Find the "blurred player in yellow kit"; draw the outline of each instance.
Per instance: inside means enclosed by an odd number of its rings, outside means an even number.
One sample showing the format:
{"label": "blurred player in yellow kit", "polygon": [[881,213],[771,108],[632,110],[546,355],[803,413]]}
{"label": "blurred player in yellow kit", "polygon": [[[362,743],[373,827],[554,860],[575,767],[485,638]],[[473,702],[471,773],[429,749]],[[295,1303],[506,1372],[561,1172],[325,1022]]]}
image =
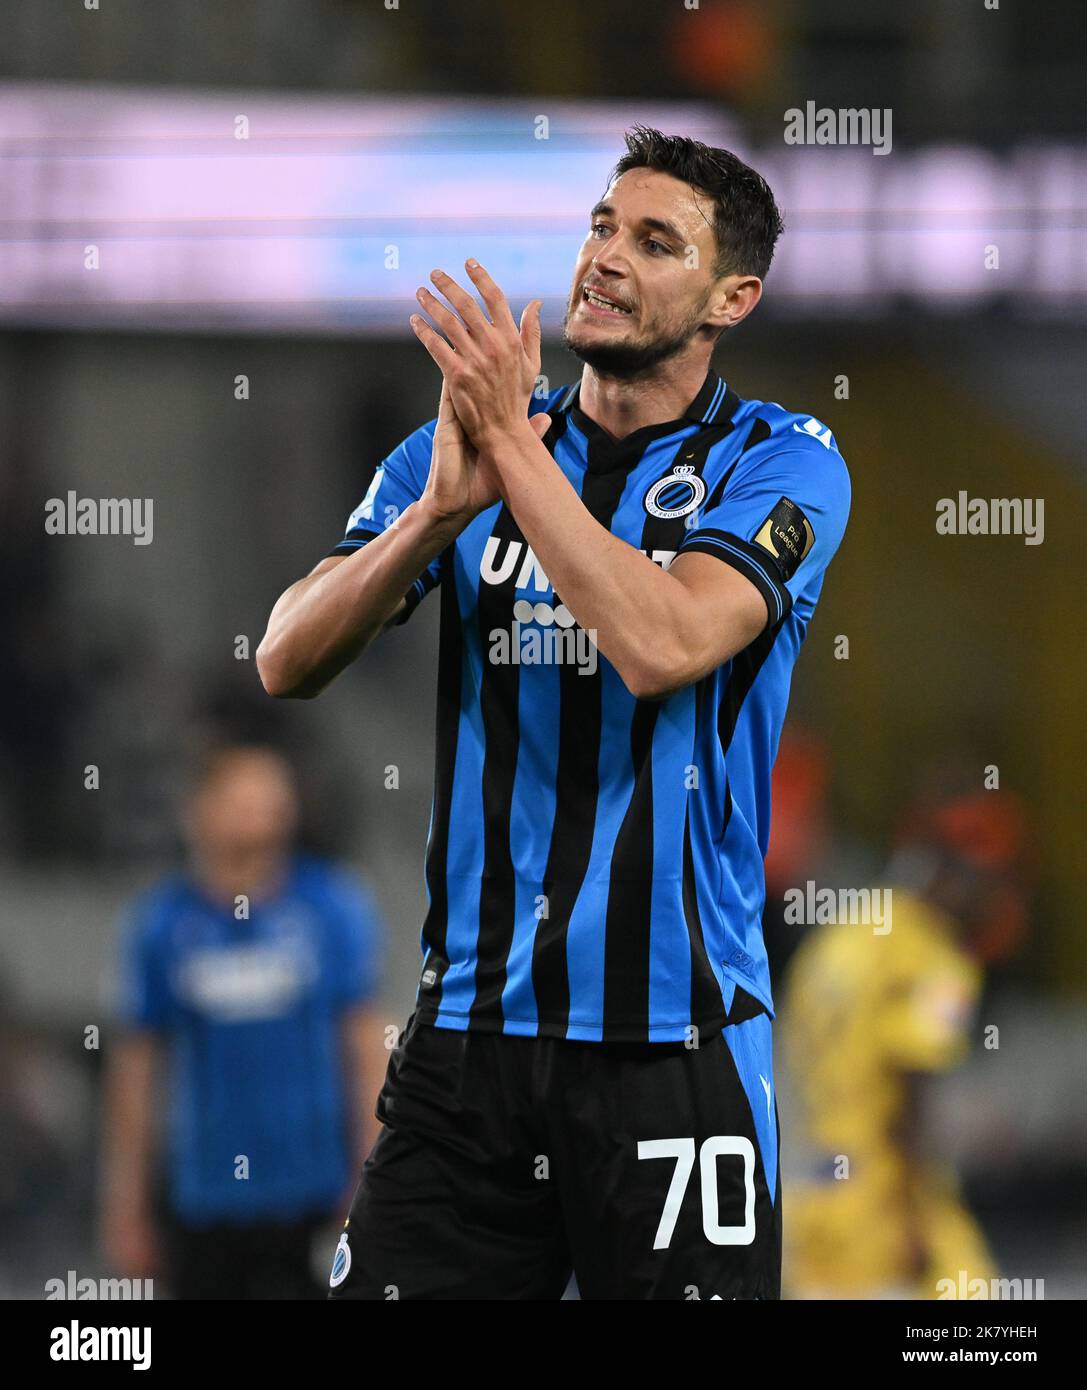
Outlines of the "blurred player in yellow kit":
{"label": "blurred player in yellow kit", "polygon": [[912,816],[888,874],[892,890],[889,915],[881,926],[838,920],[812,929],[791,960],[782,1011],[783,1044],[799,1111],[795,1117],[809,1160],[786,1189],[785,1296],[796,1298],[936,1298],[940,1279],[993,1279],[999,1274],[984,1238],[962,1200],[952,1165],[925,1151],[920,1105],[921,1077],[956,1067],[979,1040],[975,1024],[985,964],[1010,953],[1021,937],[1025,913],[1015,868],[1023,837],[1021,811],[1005,792],[984,792],[929,802]]}

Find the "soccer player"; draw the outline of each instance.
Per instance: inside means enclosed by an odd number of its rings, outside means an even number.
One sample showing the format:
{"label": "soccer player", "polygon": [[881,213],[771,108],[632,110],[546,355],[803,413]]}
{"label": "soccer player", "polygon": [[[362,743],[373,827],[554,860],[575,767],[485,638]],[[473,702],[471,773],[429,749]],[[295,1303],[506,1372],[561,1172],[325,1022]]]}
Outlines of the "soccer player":
{"label": "soccer player", "polygon": [[783,1003],[785,1060],[795,1083],[800,1160],[790,1192],[785,1286],[793,1297],[819,1299],[967,1297],[999,1275],[985,1236],[963,1200],[959,1175],[940,1151],[927,1120],[926,1080],[950,1071],[966,1059],[977,1027],[984,964],[1001,959],[1015,948],[1025,923],[1025,901],[1018,874],[1026,816],[1009,792],[961,790],[915,805],[888,870],[890,906],[880,932],[847,920],[810,926],[786,973]]}
{"label": "soccer player", "polygon": [[[206,757],[194,781],[185,816],[190,855],[186,869],[149,889],[133,906],[125,939],[120,1014],[125,1033],[110,1049],[101,1191],[102,1234],[110,1261],[127,1277],[165,1273],[173,1296],[182,1299],[313,1298],[324,1292],[311,1274],[310,1249],[315,1237],[343,1219],[351,1184],[379,1129],[370,1116],[386,1056],[373,998],[376,989],[380,926],[366,890],[340,867],[292,851],[298,800],[290,767],[270,748],[228,745]],[[155,1134],[160,1093],[166,1120],[165,1165],[160,1167]]]}
{"label": "soccer player", "polygon": [[465,269],[483,302],[438,269],[411,326],[444,375],[439,412],[384,459],[334,552],[278,600],[257,657],[263,684],[275,696],[313,697],[384,630],[407,619],[430,589],[441,587],[436,779],[426,867],[429,898],[417,1006],[392,1057],[376,1114],[385,1126],[364,1169],[331,1272],[332,1298],[559,1298],[573,1268],[582,1298],[779,1298],[780,1211],[768,969],[760,931],[770,778],[793,665],[847,517],[849,477],[830,430],[809,416],[738,396],[709,366],[715,341],[756,308],[782,222],[766,181],[729,152],[637,126],[590,221],[574,270],[563,341],[584,364],[580,381],[538,397],[539,301],[515,324],[503,293],[474,260]]}

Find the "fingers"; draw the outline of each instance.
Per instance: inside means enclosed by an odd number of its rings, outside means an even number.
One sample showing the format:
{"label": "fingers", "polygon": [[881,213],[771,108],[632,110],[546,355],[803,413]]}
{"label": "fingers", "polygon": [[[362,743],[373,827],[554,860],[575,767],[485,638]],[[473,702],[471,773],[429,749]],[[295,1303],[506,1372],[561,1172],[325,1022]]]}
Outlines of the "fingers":
{"label": "fingers", "polygon": [[462,441],[466,443],[467,437],[464,428],[453,402],[447,379],[443,376],[436,430],[455,431],[460,437]]}
{"label": "fingers", "polygon": [[523,311],[518,329],[523,348],[534,368],[538,373],[541,354],[541,322],[542,300],[533,300]]}
{"label": "fingers", "polygon": [[497,326],[508,328],[515,328],[513,317],[505,294],[481,264],[472,258],[464,262],[468,273],[490,313],[492,322]]}
{"label": "fingers", "polygon": [[471,340],[471,336],[467,327],[457,315],[425,287],[419,287],[415,293],[419,302],[458,351],[465,352]]}
{"label": "fingers", "polygon": [[438,415],[438,426],[453,423],[457,418],[445,376],[443,374]]}
{"label": "fingers", "polygon": [[530,424],[540,439],[543,439],[547,433],[552,423],[551,418],[546,412],[540,412],[530,417]]}
{"label": "fingers", "polygon": [[411,327],[436,364],[445,372],[455,364],[456,352],[421,316],[412,314],[409,319]]}
{"label": "fingers", "polygon": [[431,279],[440,293],[444,295],[457,311],[469,332],[481,333],[491,325],[474,297],[443,271],[437,269],[431,272]]}

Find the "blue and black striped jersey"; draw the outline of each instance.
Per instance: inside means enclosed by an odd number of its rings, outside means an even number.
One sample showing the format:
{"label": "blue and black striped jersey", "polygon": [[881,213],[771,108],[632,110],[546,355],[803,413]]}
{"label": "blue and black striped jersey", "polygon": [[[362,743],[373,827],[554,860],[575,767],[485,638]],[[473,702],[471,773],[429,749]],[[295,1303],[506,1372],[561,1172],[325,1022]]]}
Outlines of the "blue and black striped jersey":
{"label": "blue and black striped jersey", "polygon": [[[724,1024],[737,984],[774,1012],[761,925],[772,769],[787,703],[792,668],[847,520],[851,488],[846,467],[828,427],[771,403],[741,399],[712,370],[684,416],[614,441],[579,409],[577,385],[560,388],[529,406],[552,413],[545,444],[593,517],[665,569],[679,552],[709,553],[747,576],[767,602],[767,627],[745,650],[697,682],[660,701],[637,700],[565,608],[504,504],[480,513],[415,582],[401,622],[434,586],[441,589],[435,790],[425,863],[429,906],[422,932],[424,960],[418,998],[420,1016],[440,1026],[601,1041],[687,1040],[693,1026],[706,1036]],[[389,526],[426,486],[435,420],[415,431],[381,463],[335,554],[349,554]]]}

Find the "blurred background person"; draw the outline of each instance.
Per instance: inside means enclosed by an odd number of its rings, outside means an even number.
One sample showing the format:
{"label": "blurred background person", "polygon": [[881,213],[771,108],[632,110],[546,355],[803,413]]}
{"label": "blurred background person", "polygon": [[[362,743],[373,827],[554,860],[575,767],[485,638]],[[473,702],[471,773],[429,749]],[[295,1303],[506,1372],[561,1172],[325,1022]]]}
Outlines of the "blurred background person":
{"label": "blurred background person", "polygon": [[[13,1259],[28,1259],[37,1245],[41,1227],[64,1223],[70,1216],[70,1195],[66,1170],[73,1155],[65,1152],[63,1124],[58,1124],[53,1113],[58,1098],[62,1106],[71,1100],[70,1088],[57,1083],[63,1079],[31,1029],[20,1020],[8,977],[0,960],[0,1197],[0,1226]],[[0,1269],[0,1295],[7,1296],[5,1272]]]}
{"label": "blurred background person", "polygon": [[319,1232],[342,1218],[358,1173],[379,1128],[373,1113],[386,1059],[380,1017],[374,1008],[381,927],[365,887],[338,865],[293,852],[299,804],[291,770],[281,755],[264,746],[219,747],[198,770],[183,822],[189,853],[187,867],[144,893],[133,906],[124,941],[119,1039],[107,1047],[106,1111],[101,1179],[101,1234],[107,1258],[124,1277],[163,1275],[176,1298],[298,1298],[323,1296],[323,1277],[314,1279],[310,1251]]}
{"label": "blurred background person", "polygon": [[945,766],[907,814],[885,876],[880,920],[860,921],[837,912],[837,920],[810,923],[785,976],[783,1045],[795,1103],[792,1117],[805,1158],[789,1188],[784,1280],[788,1296],[804,1298],[936,1298],[953,1287],[959,1298],[975,1279],[988,1284],[1000,1274],[985,1236],[962,1198],[958,1175],[942,1149],[928,1112],[927,1079],[956,1068],[981,1041],[979,1011],[986,965],[1010,956],[1021,942],[1027,918],[1020,869],[1026,822],[1020,802],[1008,792],[950,789]]}
{"label": "blurred background person", "polygon": [[834,768],[833,751],[817,731],[797,721],[786,720],[772,774],[773,819],[765,862],[766,896],[763,914],[763,929],[773,982],[783,978],[792,955],[806,935],[806,927],[787,907],[787,894],[810,878],[823,887],[871,882],[884,863],[877,848],[857,833],[847,833],[835,815],[831,803]]}

